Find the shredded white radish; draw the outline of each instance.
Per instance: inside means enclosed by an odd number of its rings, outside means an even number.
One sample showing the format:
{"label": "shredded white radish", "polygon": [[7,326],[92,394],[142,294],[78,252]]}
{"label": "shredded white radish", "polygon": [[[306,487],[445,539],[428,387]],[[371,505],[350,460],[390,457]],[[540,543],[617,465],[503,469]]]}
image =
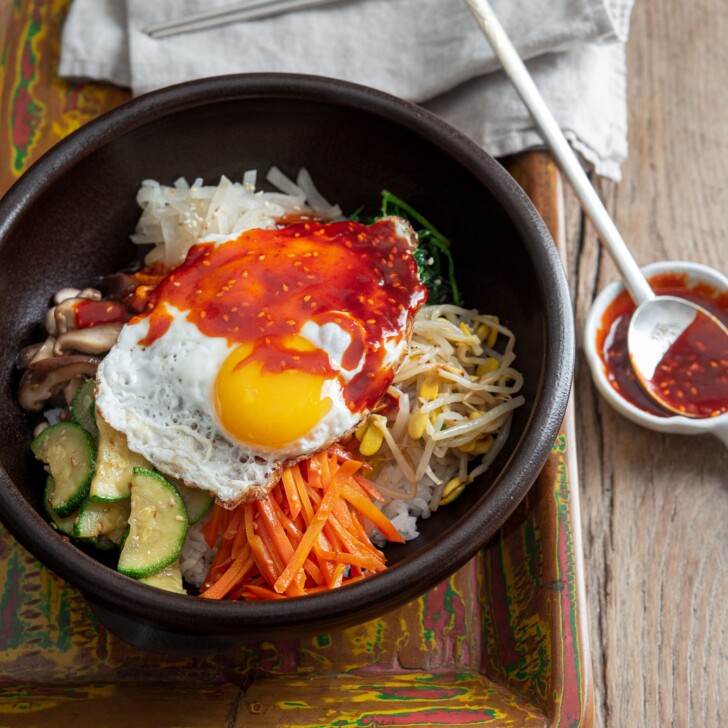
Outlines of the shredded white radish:
{"label": "shredded white radish", "polygon": [[137,195],[137,201],[143,211],[131,240],[139,245],[155,245],[145,259],[146,265],[161,264],[166,268],[172,268],[183,261],[191,246],[200,241],[218,236],[226,237],[252,228],[273,229],[282,218],[300,215],[311,215],[323,220],[332,220],[342,216],[339,207],[331,204],[317,191],[306,169],[298,173],[298,185],[277,168],[273,166],[265,177],[279,192],[256,190],[257,171],[249,170],[244,173],[241,182],[234,182],[222,175],[217,185],[206,185],[198,178],[191,184],[183,178],[176,180],[173,185],[162,185],[154,180],[144,180]]}

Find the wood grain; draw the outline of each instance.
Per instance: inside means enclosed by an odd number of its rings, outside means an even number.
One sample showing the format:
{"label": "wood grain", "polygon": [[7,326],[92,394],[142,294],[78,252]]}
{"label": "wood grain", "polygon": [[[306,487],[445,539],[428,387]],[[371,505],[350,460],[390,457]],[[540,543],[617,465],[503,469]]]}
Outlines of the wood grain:
{"label": "wood grain", "polygon": [[[597,726],[723,726],[728,719],[728,454],[718,440],[707,436],[670,436],[644,430],[620,417],[601,399],[592,384],[583,355],[579,356],[576,380],[577,424],[588,598],[595,684]],[[697,261],[726,270],[728,262],[728,219],[726,213],[728,146],[728,4],[723,0],[700,0],[692,4],[673,0],[636,1],[628,46],[629,155],[620,185],[600,184],[601,193],[640,264],[665,259]],[[572,194],[567,190],[566,218],[569,255],[567,264],[575,296],[578,331],[597,292],[618,275],[612,262],[601,250],[591,227],[585,222]]]}

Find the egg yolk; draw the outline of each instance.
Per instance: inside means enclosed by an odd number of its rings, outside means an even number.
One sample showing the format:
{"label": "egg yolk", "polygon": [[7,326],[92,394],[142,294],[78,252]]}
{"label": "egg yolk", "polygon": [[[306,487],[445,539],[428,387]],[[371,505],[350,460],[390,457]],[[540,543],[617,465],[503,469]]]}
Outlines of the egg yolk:
{"label": "egg yolk", "polygon": [[217,376],[215,384],[215,406],[219,422],[231,436],[240,442],[264,449],[280,448],[306,436],[332,407],[331,399],[323,395],[323,385],[330,377],[315,370],[303,371],[295,368],[296,357],[309,353],[321,353],[311,343],[299,336],[283,337],[281,345],[288,354],[287,358],[294,366],[272,370],[266,363],[266,357],[258,355],[261,349],[249,343],[241,344],[228,355]]}

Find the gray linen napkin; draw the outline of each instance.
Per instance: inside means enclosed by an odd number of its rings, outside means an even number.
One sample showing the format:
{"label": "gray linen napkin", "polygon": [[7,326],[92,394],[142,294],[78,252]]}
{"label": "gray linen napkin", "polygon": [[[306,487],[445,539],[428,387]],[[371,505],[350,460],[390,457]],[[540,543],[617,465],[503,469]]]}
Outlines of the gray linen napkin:
{"label": "gray linen napkin", "polygon": [[[73,0],[63,33],[59,73],[62,77],[104,80],[131,88],[135,95],[178,82],[218,74],[263,71],[299,72],[331,76],[369,85],[424,105],[470,136],[488,151],[499,156],[543,145],[528,114],[499,67],[491,49],[462,0],[352,0],[257,21],[235,23],[220,28],[154,40],[143,29],[153,23],[228,4],[231,0]],[[620,163],[627,157],[624,44],[633,0],[491,0],[495,10],[533,74],[541,90],[570,141],[598,173],[618,180]]]}

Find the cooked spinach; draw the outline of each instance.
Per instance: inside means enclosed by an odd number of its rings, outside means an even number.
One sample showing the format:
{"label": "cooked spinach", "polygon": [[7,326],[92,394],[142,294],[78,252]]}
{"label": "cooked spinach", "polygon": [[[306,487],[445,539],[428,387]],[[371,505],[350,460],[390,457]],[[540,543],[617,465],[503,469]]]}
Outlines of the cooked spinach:
{"label": "cooked spinach", "polygon": [[[421,214],[406,202],[387,190],[383,190],[380,214],[373,217],[368,222],[372,222],[383,217],[395,215],[410,221],[419,239],[419,246],[413,253],[418,266],[420,278],[428,290],[428,302],[432,304],[450,302],[461,305],[462,298],[454,276],[454,263],[450,247],[450,241]],[[362,216],[362,208],[358,208],[349,218],[367,222]]]}

